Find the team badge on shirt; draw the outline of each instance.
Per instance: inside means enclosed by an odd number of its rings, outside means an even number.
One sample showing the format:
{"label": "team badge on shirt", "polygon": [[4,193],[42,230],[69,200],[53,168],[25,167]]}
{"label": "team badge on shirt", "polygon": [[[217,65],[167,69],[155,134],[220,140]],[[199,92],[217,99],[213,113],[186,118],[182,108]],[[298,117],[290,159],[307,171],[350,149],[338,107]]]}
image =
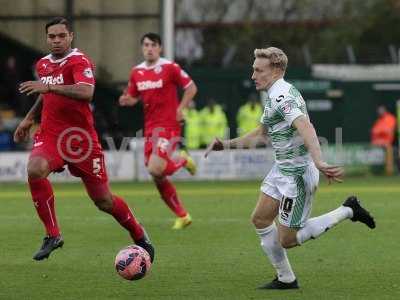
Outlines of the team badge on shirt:
{"label": "team badge on shirt", "polygon": [[92,68],[87,68],[83,71],[83,75],[88,78],[93,78],[93,73],[91,69]]}
{"label": "team badge on shirt", "polygon": [[286,114],[289,114],[291,112],[292,108],[292,104],[289,102],[285,102],[287,103],[284,103],[282,107],[282,111]]}
{"label": "team badge on shirt", "polygon": [[162,67],[161,66],[157,66],[154,68],[154,72],[157,74],[161,73],[162,71]]}

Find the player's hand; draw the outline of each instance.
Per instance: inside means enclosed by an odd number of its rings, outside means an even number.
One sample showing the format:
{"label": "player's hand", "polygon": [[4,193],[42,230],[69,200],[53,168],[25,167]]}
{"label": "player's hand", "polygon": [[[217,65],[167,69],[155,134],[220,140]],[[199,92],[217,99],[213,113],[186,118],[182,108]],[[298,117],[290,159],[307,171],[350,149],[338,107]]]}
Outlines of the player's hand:
{"label": "player's hand", "polygon": [[137,101],[136,98],[131,97],[127,94],[122,94],[119,98],[119,105],[122,106],[131,106],[135,105]]}
{"label": "player's hand", "polygon": [[27,140],[29,136],[29,133],[30,129],[34,123],[34,121],[29,119],[23,119],[16,129],[14,133],[14,142],[18,143]]}
{"label": "player's hand", "polygon": [[183,121],[184,119],[184,115],[182,109],[178,107],[177,111],[176,112],[176,119],[179,123]]}
{"label": "player's hand", "polygon": [[211,151],[219,151],[224,150],[225,146],[223,142],[223,141],[219,140],[221,139],[215,138],[208,146],[204,155],[205,158],[207,158],[207,157]]}
{"label": "player's hand", "polygon": [[21,93],[25,93],[26,95],[30,95],[36,93],[45,93],[49,92],[49,86],[40,81],[27,81],[22,83],[21,83],[19,87],[19,92]]}
{"label": "player's hand", "polygon": [[333,182],[339,182],[339,183],[343,182],[344,171],[343,167],[330,165],[325,162],[321,162],[316,164],[316,167],[327,177],[329,185]]}

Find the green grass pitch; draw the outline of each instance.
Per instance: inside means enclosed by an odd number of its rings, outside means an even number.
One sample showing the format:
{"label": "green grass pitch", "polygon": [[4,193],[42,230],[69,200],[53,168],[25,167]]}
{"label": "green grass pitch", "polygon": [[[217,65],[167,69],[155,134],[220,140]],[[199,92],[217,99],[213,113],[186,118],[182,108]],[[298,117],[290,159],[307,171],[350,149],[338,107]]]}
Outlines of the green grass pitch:
{"label": "green grass pitch", "polygon": [[301,287],[299,291],[261,291],[254,288],[274,278],[274,273],[259,245],[259,241],[250,222],[250,215],[258,197],[259,182],[223,182],[177,183],[178,189],[194,220],[192,226],[183,231],[176,232],[171,230],[173,216],[159,198],[153,185],[145,183],[124,183],[112,184],[113,192],[125,197],[136,215],[145,225],[156,248],[156,259],[149,276],[137,282],[125,281],[116,274],[113,263],[116,253],[123,247],[131,243],[128,234],[109,216],[97,210],[86,196],[81,184],[55,184],[56,206],[65,243],[63,249],[56,250],[47,261],[33,262],[32,255],[39,247],[44,234],[41,224],[35,213],[26,185],[20,184],[0,184],[0,243],[1,247],[0,264],[0,299],[8,300],[17,299],[196,299],[400,299],[400,237],[399,233],[400,191],[399,178],[348,178],[345,183],[333,185],[321,184],[313,208],[313,216],[335,208],[350,194],[357,194],[376,218],[377,228],[372,231],[362,224],[346,221],[317,240],[308,242],[304,246],[287,251]]}

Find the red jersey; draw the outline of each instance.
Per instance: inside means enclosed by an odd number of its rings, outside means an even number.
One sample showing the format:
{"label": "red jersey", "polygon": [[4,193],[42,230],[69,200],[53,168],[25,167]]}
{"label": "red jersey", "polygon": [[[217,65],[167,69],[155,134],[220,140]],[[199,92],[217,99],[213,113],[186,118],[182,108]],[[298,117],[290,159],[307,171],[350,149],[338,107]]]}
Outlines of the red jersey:
{"label": "red jersey", "polygon": [[[42,94],[43,100],[41,123],[40,129],[43,134],[48,135],[57,136],[65,130],[72,127],[78,127],[84,130],[90,134],[94,141],[98,141],[96,132],[94,126],[94,122],[92,112],[89,103],[81,100],[77,100],[61,95],[53,93]],[[94,87],[95,81],[93,71],[94,67],[89,58],[84,54],[75,48],[66,57],[59,59],[54,59],[51,54],[44,57],[39,60],[36,65],[36,71],[41,81],[46,84],[71,85],[79,83],[93,85]]]}
{"label": "red jersey", "polygon": [[145,131],[146,136],[151,135],[152,130],[156,128],[163,128],[169,130],[179,130],[180,126],[176,119],[176,113],[179,103],[177,91],[177,86],[185,89],[193,82],[189,76],[179,65],[161,57],[155,65],[148,67],[145,62],[133,67],[131,73],[128,85],[128,94],[133,97],[140,97],[143,102],[144,109]]}

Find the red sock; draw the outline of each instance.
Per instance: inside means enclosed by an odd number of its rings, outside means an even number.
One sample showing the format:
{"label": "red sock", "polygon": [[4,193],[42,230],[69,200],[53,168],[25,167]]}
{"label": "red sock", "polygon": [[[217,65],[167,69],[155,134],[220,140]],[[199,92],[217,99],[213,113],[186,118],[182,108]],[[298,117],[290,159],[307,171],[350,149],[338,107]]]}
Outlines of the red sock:
{"label": "red sock", "polygon": [[184,166],[185,166],[187,162],[186,160],[182,160],[178,162],[177,163],[168,158],[167,159],[167,164],[165,169],[163,173],[164,176],[169,176],[173,174],[178,170]]}
{"label": "red sock", "polygon": [[35,208],[40,218],[46,229],[48,235],[53,237],[59,235],[60,233],[57,222],[54,205],[54,197],[52,187],[48,179],[28,179],[30,189]]}
{"label": "red sock", "polygon": [[183,217],[187,215],[187,212],[180,201],[177,195],[176,190],[174,186],[169,180],[165,178],[164,180],[160,181],[156,181],[156,185],[159,192],[162,198],[169,208],[179,217]]}
{"label": "red sock", "polygon": [[143,238],[144,234],[142,227],[138,222],[131,211],[128,206],[122,198],[113,194],[113,208],[111,213],[115,219],[119,222],[119,224],[129,231],[130,234],[134,241],[137,241]]}

